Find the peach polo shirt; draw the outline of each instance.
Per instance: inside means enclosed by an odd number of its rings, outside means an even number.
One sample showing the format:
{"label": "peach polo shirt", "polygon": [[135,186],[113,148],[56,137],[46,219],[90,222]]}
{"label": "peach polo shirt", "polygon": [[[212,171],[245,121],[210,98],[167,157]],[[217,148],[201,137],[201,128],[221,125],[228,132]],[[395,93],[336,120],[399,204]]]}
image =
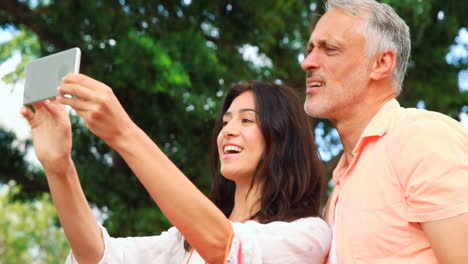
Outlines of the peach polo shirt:
{"label": "peach polo shirt", "polygon": [[342,156],[332,176],[337,185],[331,195],[325,217],[331,227],[335,214],[335,205],[339,202],[335,227],[336,237],[336,255],[339,264],[358,263],[388,264],[403,263],[422,263],[427,264],[438,263],[420,223],[424,222],[443,219],[468,212],[468,132],[460,123],[442,114],[418,109],[406,109],[401,107],[397,101],[392,99],[383,106],[365,129],[353,151],[354,157],[347,167]]}

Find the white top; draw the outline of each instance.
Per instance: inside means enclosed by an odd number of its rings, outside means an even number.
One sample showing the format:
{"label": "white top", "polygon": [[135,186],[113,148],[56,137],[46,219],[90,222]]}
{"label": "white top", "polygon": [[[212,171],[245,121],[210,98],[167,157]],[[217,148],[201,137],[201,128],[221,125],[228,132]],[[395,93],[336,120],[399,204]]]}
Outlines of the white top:
{"label": "white top", "polygon": [[[242,249],[243,264],[249,264],[266,263],[270,264],[299,263],[321,264],[325,262],[331,243],[331,232],[328,226],[320,217],[308,217],[289,222],[278,221],[265,224],[261,224],[255,221],[248,221],[244,223],[232,223],[233,231],[233,238],[227,263],[238,264],[237,258],[240,244]],[[159,236],[141,237],[115,238],[110,237],[105,228],[101,228],[105,246],[104,255],[99,264],[145,263],[173,264],[186,264],[190,252],[185,251],[183,246],[184,240],[177,228],[173,227]],[[206,263],[195,251],[190,259],[190,264],[202,264]],[[66,264],[78,263],[71,252],[67,258]]]}

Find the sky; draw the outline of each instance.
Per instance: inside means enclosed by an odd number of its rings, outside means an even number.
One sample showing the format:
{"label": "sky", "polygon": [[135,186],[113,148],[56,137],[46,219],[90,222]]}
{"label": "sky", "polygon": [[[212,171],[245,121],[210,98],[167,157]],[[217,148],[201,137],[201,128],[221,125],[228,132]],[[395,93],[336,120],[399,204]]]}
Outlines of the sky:
{"label": "sky", "polygon": [[[14,132],[20,141],[31,138],[31,134],[29,126],[27,122],[19,112],[22,105],[23,97],[24,80],[13,85],[11,84],[6,84],[0,80],[0,127],[5,130]],[[19,61],[21,55],[17,54],[15,57],[0,65],[0,78],[14,68]],[[33,149],[29,149],[26,156],[26,159],[33,164],[38,165],[39,163],[34,153]]]}
{"label": "sky", "polygon": [[[31,134],[29,126],[26,120],[21,115],[19,111],[22,105],[23,98],[22,100],[24,85],[24,81],[21,81],[15,84],[6,84],[1,79],[4,75],[12,71],[20,61],[20,54],[18,52],[10,59],[0,64],[0,127],[5,130],[14,132],[20,141],[31,138]],[[0,43],[10,40],[12,37],[11,31],[3,30],[0,29]],[[30,162],[38,165],[39,163],[32,149],[29,149],[26,158]]]}
{"label": "sky", "polygon": [[[24,81],[14,84],[6,84],[2,81],[0,81],[0,103],[1,107],[0,116],[0,126],[7,130],[14,130],[19,138],[23,139],[27,137],[29,133],[27,131],[28,125],[26,121],[22,117],[19,112],[20,108],[22,105],[22,99],[23,93]],[[0,76],[3,76],[16,66],[20,58],[18,53],[11,59],[4,63],[0,65]]]}

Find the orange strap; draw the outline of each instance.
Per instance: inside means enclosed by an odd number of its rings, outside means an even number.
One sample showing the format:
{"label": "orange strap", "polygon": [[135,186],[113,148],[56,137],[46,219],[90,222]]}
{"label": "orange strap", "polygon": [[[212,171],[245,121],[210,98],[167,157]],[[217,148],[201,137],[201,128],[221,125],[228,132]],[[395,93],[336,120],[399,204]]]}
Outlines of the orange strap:
{"label": "orange strap", "polygon": [[227,262],[227,260],[231,246],[232,243],[233,231],[231,223],[229,223],[229,233],[227,242],[226,247],[223,263],[226,264]]}
{"label": "orange strap", "polygon": [[193,247],[190,252],[190,254],[186,262],[186,264],[189,264],[191,258],[194,251]]}
{"label": "orange strap", "polygon": [[239,243],[238,258],[237,256],[238,260],[238,264],[242,264],[243,263],[242,252],[242,243],[240,240]]}
{"label": "orange strap", "polygon": [[[226,246],[226,249],[224,257],[223,263],[227,264],[227,260],[231,246],[232,241],[233,233],[232,225],[230,223],[229,227],[229,231],[228,238]],[[240,245],[238,255],[238,263],[241,264],[242,264],[242,247],[240,243]],[[187,260],[186,264],[189,264],[190,261],[194,251],[193,247],[190,252],[190,254]],[[208,264],[207,262],[206,264]]]}

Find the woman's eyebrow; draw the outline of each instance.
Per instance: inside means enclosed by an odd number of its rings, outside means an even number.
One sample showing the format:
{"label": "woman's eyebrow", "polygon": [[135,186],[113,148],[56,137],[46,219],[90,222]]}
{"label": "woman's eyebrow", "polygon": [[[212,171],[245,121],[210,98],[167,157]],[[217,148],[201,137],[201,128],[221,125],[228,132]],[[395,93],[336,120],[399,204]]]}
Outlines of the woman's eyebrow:
{"label": "woman's eyebrow", "polygon": [[[242,113],[251,111],[252,112],[257,113],[257,111],[253,109],[249,108],[243,108],[245,109],[241,109],[237,112]],[[223,116],[224,117],[228,117],[232,116],[232,112],[230,111],[228,111],[224,113]]]}
{"label": "woman's eyebrow", "polygon": [[253,109],[247,108],[239,110],[239,113],[243,113],[246,112],[251,111],[255,113],[257,113],[257,111]]}

